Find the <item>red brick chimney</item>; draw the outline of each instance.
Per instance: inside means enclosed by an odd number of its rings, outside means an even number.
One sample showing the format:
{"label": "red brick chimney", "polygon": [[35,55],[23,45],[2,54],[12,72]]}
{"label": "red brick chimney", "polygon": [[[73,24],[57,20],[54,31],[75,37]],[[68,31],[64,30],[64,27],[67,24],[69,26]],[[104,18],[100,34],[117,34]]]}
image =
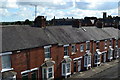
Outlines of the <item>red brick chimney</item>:
{"label": "red brick chimney", "polygon": [[34,27],[40,27],[41,28],[46,27],[46,18],[43,17],[45,16],[37,16],[34,21]]}

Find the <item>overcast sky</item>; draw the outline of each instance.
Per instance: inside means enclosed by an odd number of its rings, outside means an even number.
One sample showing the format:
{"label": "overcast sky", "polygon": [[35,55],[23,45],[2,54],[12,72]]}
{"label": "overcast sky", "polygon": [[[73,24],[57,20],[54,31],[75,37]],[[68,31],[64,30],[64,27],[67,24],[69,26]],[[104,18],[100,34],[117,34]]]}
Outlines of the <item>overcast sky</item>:
{"label": "overcast sky", "polygon": [[79,18],[84,18],[86,16],[92,17],[93,16],[98,17],[102,17],[102,12],[107,12],[108,15],[117,16],[118,14],[118,4],[119,0],[23,0],[25,1],[19,0],[0,0],[0,22],[7,21],[24,21],[25,19],[34,20],[34,19],[35,12],[34,5],[37,5],[37,15],[47,16],[47,20],[49,20],[53,18],[55,16],[57,18],[65,18],[67,17],[72,18],[70,17]]}

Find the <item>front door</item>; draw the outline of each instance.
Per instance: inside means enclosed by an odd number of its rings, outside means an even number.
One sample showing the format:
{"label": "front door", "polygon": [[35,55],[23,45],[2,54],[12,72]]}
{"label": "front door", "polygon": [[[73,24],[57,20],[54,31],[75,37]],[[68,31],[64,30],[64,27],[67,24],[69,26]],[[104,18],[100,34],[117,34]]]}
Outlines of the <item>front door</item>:
{"label": "front door", "polygon": [[81,60],[79,60],[78,63],[78,72],[82,71],[81,70]]}
{"label": "front door", "polygon": [[74,65],[74,72],[76,72],[76,68],[77,62],[75,60]]}

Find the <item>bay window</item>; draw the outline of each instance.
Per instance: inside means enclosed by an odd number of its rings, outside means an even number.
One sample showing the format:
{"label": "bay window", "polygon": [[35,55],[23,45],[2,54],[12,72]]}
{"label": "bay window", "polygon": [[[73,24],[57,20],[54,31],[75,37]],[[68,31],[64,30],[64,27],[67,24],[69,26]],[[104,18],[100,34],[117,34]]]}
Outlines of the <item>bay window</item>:
{"label": "bay window", "polygon": [[96,53],[94,56],[94,64],[100,64],[100,54]]}
{"label": "bay window", "polygon": [[62,63],[62,75],[66,76],[71,74],[71,63],[70,62],[68,63]]}
{"label": "bay window", "polygon": [[91,56],[89,54],[88,56],[84,56],[84,67],[90,67],[91,65]]}
{"label": "bay window", "polygon": [[108,52],[108,58],[109,60],[113,59],[113,49],[110,45]]}
{"label": "bay window", "polygon": [[61,64],[62,68],[61,71],[62,69],[62,77],[63,75],[66,79],[68,75],[71,75],[71,63],[72,59],[68,57],[66,58],[64,58],[62,62],[62,66]]}
{"label": "bay window", "polygon": [[53,79],[54,77],[54,66],[50,66],[52,67],[43,67],[42,69],[43,79]]}

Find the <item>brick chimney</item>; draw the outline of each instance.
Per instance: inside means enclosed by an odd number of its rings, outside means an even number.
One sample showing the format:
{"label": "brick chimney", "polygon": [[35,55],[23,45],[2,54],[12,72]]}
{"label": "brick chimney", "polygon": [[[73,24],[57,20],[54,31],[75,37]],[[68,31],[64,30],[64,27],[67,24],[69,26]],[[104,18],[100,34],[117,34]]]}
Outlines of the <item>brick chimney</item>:
{"label": "brick chimney", "polygon": [[34,21],[34,27],[38,27],[41,28],[46,27],[46,18],[43,17],[45,16],[37,16]]}
{"label": "brick chimney", "polygon": [[72,25],[72,27],[78,28],[81,27],[81,24],[79,20],[78,19],[74,19]]}

